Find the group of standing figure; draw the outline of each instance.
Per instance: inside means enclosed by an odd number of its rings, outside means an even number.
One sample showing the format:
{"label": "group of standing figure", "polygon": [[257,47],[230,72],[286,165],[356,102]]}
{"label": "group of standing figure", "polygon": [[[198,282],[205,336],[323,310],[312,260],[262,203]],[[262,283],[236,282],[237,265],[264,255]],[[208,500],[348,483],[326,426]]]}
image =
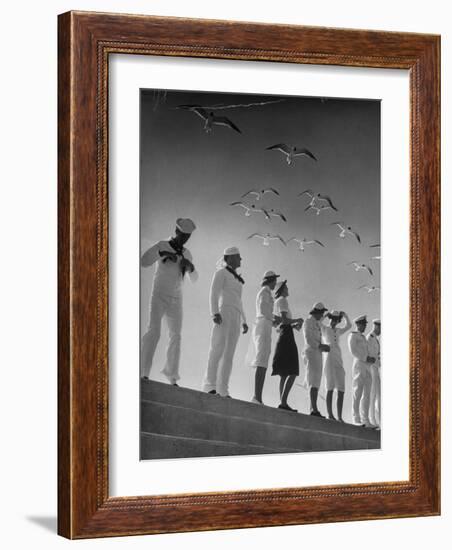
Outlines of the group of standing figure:
{"label": "group of standing figure", "polygon": [[[262,395],[272,347],[272,330],[277,329],[278,337],[272,361],[272,375],[280,375],[280,409],[296,412],[288,403],[288,398],[299,371],[299,355],[293,331],[303,329],[305,344],[303,354],[306,371],[305,387],[309,390],[311,415],[322,417],[317,404],[322,377],[325,377],[327,418],[341,422],[345,388],[345,373],[339,341],[341,336],[350,330],[352,323],[344,311],[329,311],[320,301],[314,304],[307,319],[293,317],[288,301],[289,289],[286,280],[278,282],[279,275],[272,271],[266,271],[262,278],[261,287],[256,298],[256,317],[252,332],[253,356],[248,365],[255,369],[255,387],[252,403],[263,404]],[[148,378],[160,335],[162,319],[167,319],[169,338],[166,363],[162,371],[172,385],[178,385],[182,320],[182,284],[186,274],[194,281],[198,279],[191,252],[184,246],[197,226],[189,219],[177,219],[175,237],[157,243],[147,250],[141,258],[141,266],[148,267],[157,263],[151,294],[149,324],[142,340],[141,364],[142,376]],[[237,246],[225,249],[213,277],[210,290],[210,311],[213,323],[207,365],[202,386],[204,392],[230,398],[229,385],[234,356],[240,333],[246,334],[249,330],[242,302],[242,292],[245,281],[237,272],[242,260]],[[367,324],[367,317],[363,315],[354,320],[357,330],[350,333],[348,342],[350,351],[354,357],[352,383],[354,424],[380,428],[380,319],[374,319],[372,332],[366,338],[364,334]],[[337,417],[333,413],[333,391],[337,391]]]}

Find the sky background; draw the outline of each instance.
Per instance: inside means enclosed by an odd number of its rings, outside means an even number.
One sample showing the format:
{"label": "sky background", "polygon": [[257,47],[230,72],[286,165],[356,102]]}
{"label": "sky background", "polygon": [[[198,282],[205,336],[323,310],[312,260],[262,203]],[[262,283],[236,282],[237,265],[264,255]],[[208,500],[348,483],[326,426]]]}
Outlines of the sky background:
{"label": "sky background", "polygon": [[[244,279],[243,302],[251,332],[239,338],[230,384],[232,397],[248,400],[253,396],[254,371],[246,365],[255,313],[255,300],[264,270],[273,269],[288,281],[290,306],[294,316],[306,318],[314,302],[321,301],[330,309],[345,310],[352,318],[367,313],[369,320],[380,316],[380,293],[357,290],[361,284],[380,285],[380,262],[369,259],[380,251],[368,246],[380,242],[380,105],[379,101],[188,92],[141,90],[141,120],[140,215],[142,252],[157,241],[172,236],[177,217],[190,217],[198,227],[188,242],[199,276],[197,284],[185,283],[180,386],[200,389],[206,366],[212,322],[209,310],[209,290],[216,263],[227,246],[238,246],[243,260],[240,271]],[[219,110],[217,114],[228,117],[241,129],[242,135],[224,126],[214,126],[211,135],[203,131],[203,120],[192,112],[176,109],[180,104],[217,105],[238,105],[272,101],[282,99],[279,103]],[[244,201],[280,210],[287,218],[287,223],[277,218],[267,221],[261,213],[246,217],[242,208],[228,206],[248,190],[272,186],[278,190],[281,196],[267,194],[259,202],[248,196]],[[304,340],[301,332],[295,334],[300,356],[300,373],[288,402],[302,412],[308,412],[308,395],[303,387],[305,368],[302,359]],[[293,241],[286,246],[275,240],[266,248],[258,238],[246,239],[254,232],[279,234],[285,239],[292,237],[320,240],[326,247],[310,246],[302,254]],[[307,188],[330,196],[339,212],[327,210],[317,216],[314,211],[303,212],[310,199],[296,196]],[[154,270],[153,267],[141,270],[141,334],[146,330],[149,313],[149,300]],[[318,158],[317,163],[306,157],[297,157],[290,166],[281,152],[264,150],[279,142],[308,148]],[[342,346],[346,379],[344,419],[350,421],[352,360],[344,336]],[[164,326],[151,373],[151,379],[166,381],[160,371],[165,361],[167,331]],[[279,377],[270,375],[269,368],[263,394],[265,404],[277,406]],[[350,236],[340,240],[338,228],[329,224],[342,220],[360,234],[362,245]],[[365,271],[356,272],[347,263],[353,261],[369,264],[374,272],[373,278]],[[325,403],[320,399],[321,410],[325,412]],[[278,336],[273,332],[273,345]]]}

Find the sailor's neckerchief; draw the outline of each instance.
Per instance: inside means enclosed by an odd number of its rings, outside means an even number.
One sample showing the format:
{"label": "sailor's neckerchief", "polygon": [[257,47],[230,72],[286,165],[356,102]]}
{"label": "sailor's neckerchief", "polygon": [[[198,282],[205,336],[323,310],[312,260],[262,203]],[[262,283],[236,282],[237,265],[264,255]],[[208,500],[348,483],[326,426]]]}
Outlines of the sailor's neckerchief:
{"label": "sailor's neckerchief", "polygon": [[[185,249],[182,245],[178,246],[174,238],[171,238],[168,242],[175,252],[176,256],[180,256],[183,260],[184,258],[184,253]],[[186,272],[186,267],[182,265],[181,269],[181,273],[182,277],[184,277]],[[164,263],[170,259],[168,257],[164,257],[162,261]]]}
{"label": "sailor's neckerchief", "polygon": [[228,265],[226,265],[225,268],[227,271],[233,275],[235,279],[239,281],[242,285],[246,283],[245,282],[243,278],[238,274],[237,274],[235,270]]}

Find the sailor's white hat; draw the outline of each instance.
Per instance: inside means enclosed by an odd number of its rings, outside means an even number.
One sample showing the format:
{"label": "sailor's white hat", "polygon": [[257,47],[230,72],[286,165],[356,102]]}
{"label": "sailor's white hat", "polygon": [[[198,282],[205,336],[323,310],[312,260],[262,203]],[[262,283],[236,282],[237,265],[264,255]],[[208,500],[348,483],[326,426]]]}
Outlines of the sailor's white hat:
{"label": "sailor's white hat", "polygon": [[234,246],[232,246],[224,249],[223,255],[226,256],[240,254],[240,252],[238,248]]}
{"label": "sailor's white hat", "polygon": [[183,233],[190,234],[196,229],[196,225],[195,224],[191,219],[187,218],[178,218],[176,221],[176,227]]}
{"label": "sailor's white hat", "polygon": [[362,322],[367,323],[367,317],[366,315],[362,315],[355,318],[354,321],[355,324],[362,323]]}

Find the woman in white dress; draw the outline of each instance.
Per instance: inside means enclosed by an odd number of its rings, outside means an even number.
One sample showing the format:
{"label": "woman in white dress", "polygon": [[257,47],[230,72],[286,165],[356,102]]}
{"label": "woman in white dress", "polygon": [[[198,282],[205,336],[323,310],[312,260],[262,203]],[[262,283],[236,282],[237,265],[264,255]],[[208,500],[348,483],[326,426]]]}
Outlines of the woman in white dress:
{"label": "woman in white dress", "polygon": [[254,347],[254,358],[251,363],[251,367],[256,369],[255,374],[255,386],[254,395],[252,399],[252,403],[262,404],[262,395],[266,372],[271,351],[271,345],[272,331],[274,320],[273,312],[274,300],[272,294],[277,282],[278,275],[273,271],[266,271],[263,276],[261,287],[256,298],[256,319],[252,334]]}
{"label": "woman in white dress", "polygon": [[281,402],[278,408],[285,410],[298,412],[289,406],[287,402],[288,397],[296,378],[299,374],[299,360],[298,351],[294,336],[293,329],[300,330],[304,321],[301,317],[294,319],[290,310],[288,301],[289,291],[287,285],[287,280],[277,284],[275,295],[275,317],[281,321],[278,327],[279,335],[272,363],[272,375],[280,375],[280,385],[279,389]]}
{"label": "woman in white dress", "polygon": [[[333,310],[325,316],[330,320],[329,326],[322,325],[322,330],[325,342],[330,346],[330,350],[327,354],[324,367],[325,383],[327,392],[326,399],[328,418],[332,420],[336,420],[333,414],[332,406],[333,394],[335,389],[337,393],[337,419],[343,423],[342,414],[345,386],[345,371],[343,367],[342,355],[339,340],[342,335],[349,331],[352,325],[350,320],[345,312]],[[345,319],[345,325],[339,329],[338,325]]]}

